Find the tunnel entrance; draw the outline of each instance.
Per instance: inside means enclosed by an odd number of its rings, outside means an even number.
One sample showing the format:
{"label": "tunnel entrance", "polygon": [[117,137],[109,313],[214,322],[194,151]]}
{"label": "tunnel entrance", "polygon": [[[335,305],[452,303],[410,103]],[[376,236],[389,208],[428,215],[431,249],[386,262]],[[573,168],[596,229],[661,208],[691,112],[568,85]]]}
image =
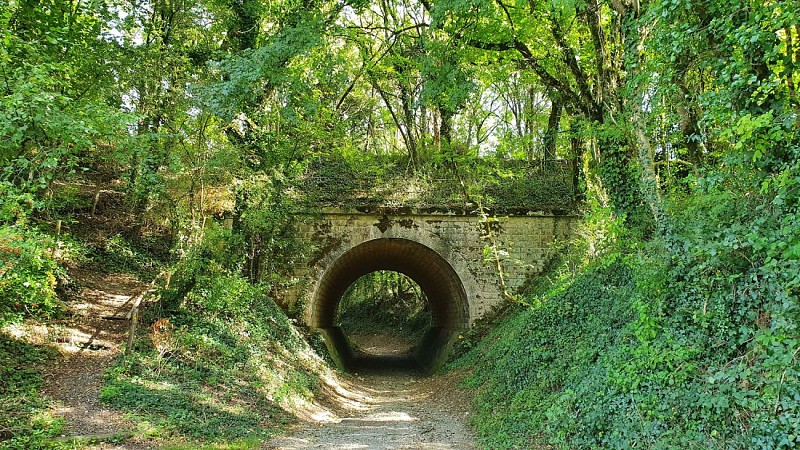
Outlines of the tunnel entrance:
{"label": "tunnel entrance", "polygon": [[430,310],[430,323],[410,354],[407,362],[412,362],[417,366],[430,371],[435,370],[445,361],[454,337],[469,324],[468,302],[462,283],[452,266],[435,251],[419,243],[410,240],[393,238],[382,238],[365,242],[350,249],[333,262],[323,274],[314,293],[311,308],[310,325],[322,332],[331,355],[340,367],[348,371],[362,367],[379,368],[383,365],[401,364],[399,362],[357,353],[347,335],[337,322],[338,307],[347,290],[362,276],[378,271],[389,271],[401,273],[414,281],[427,299]]}
{"label": "tunnel entrance", "polygon": [[429,302],[419,285],[406,275],[393,271],[380,270],[362,276],[348,288],[339,303],[336,322],[348,339],[354,350],[356,360],[374,366],[406,366],[414,363],[412,356],[415,348],[424,334],[432,325],[432,316]]}

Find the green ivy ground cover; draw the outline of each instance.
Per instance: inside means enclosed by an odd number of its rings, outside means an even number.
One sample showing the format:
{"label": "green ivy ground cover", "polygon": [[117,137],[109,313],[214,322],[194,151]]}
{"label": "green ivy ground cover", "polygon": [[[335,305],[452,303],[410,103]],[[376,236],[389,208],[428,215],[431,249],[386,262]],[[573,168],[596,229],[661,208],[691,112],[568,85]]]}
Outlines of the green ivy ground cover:
{"label": "green ivy ground cover", "polygon": [[477,391],[472,422],[485,448],[612,448],[775,449],[796,447],[800,442],[800,305],[798,301],[800,242],[796,190],[778,190],[769,202],[719,186],[705,186],[697,196],[672,205],[676,231],[669,244],[658,240],[645,244],[606,225],[605,233],[590,233],[594,218],[590,215],[575,245],[585,251],[601,249],[583,265],[567,262],[552,275],[557,281],[524,299],[526,303],[452,366],[474,369],[464,382]]}

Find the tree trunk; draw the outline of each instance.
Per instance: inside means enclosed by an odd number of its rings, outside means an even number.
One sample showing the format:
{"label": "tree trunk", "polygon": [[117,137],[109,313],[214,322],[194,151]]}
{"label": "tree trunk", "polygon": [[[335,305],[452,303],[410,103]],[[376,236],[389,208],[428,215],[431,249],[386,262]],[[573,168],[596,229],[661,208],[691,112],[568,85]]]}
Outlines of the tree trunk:
{"label": "tree trunk", "polygon": [[406,86],[400,83],[401,99],[401,105],[402,107],[407,139],[406,142],[407,146],[407,150],[413,170],[417,170],[418,152],[416,134],[414,129],[415,127],[415,123],[414,112],[411,105],[412,100],[410,95]]}
{"label": "tree trunk", "polygon": [[628,8],[628,13],[622,15],[622,30],[623,46],[625,50],[624,59],[624,65],[629,75],[626,80],[627,88],[623,90],[629,94],[622,101],[622,116],[628,119],[627,130],[623,130],[627,138],[630,149],[638,149],[636,169],[638,174],[632,172],[630,180],[639,179],[637,197],[641,197],[650,209],[650,216],[642,211],[637,211],[638,215],[634,217],[634,223],[638,222],[638,228],[645,233],[649,233],[654,223],[656,231],[663,237],[669,240],[670,234],[669,221],[663,205],[663,201],[654,162],[654,151],[646,131],[647,127],[642,117],[645,103],[645,87],[639,85],[636,79],[636,68],[640,67],[644,57],[639,43],[642,31],[636,25],[636,20],[639,13],[638,8]]}
{"label": "tree trunk", "polygon": [[441,120],[440,131],[441,145],[443,145],[445,149],[450,150],[452,141],[452,120],[454,113],[448,110],[440,108],[440,114]]}
{"label": "tree trunk", "polygon": [[558,95],[551,95],[551,109],[548,120],[548,126],[545,132],[543,145],[544,149],[543,168],[547,170],[551,169],[554,165],[556,157],[557,145],[557,137],[560,130],[559,126],[563,110],[563,103]]}
{"label": "tree trunk", "polygon": [[572,174],[572,189],[575,200],[582,200],[584,196],[580,188],[581,174],[581,165],[580,163],[582,154],[583,144],[582,140],[574,131],[570,138],[570,142],[572,154],[571,168]]}

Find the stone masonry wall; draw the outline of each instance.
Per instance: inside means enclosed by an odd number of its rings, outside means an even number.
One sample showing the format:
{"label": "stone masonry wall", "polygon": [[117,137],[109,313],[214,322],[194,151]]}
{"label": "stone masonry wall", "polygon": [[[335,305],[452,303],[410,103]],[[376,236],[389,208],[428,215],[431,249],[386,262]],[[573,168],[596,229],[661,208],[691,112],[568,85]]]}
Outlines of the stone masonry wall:
{"label": "stone masonry wall", "polygon": [[[298,284],[284,295],[284,303],[292,305],[301,300],[308,322],[313,307],[316,285],[329,266],[345,252],[366,241],[385,238],[407,239],[421,244],[435,251],[449,263],[458,275],[466,293],[469,303],[469,325],[504,300],[494,260],[487,260],[484,250],[488,244],[485,235],[486,223],[476,216],[440,214],[369,214],[328,209],[319,220],[310,221],[299,226],[298,233],[301,238],[312,242],[316,250],[306,266],[297,269]],[[507,287],[513,290],[520,287],[527,277],[539,274],[553,255],[552,245],[555,240],[567,240],[577,219],[573,216],[528,215],[526,216],[502,217],[491,223],[495,241],[504,252],[501,258]]]}

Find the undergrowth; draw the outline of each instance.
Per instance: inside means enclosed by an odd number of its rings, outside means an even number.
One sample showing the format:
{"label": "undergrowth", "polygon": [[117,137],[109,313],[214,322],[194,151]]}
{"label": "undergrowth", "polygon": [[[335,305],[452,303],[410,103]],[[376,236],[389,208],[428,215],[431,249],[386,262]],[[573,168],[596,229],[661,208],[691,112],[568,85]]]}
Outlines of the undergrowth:
{"label": "undergrowth", "polygon": [[64,278],[65,272],[52,255],[53,239],[33,227],[22,224],[7,225],[0,223],[0,324],[20,320],[25,317],[38,317],[45,318],[59,313],[63,308],[56,291],[59,278]]}
{"label": "undergrowth", "polygon": [[[465,208],[465,189],[472,198],[482,198],[483,206],[498,212],[513,212],[517,210],[550,210],[573,211],[577,203],[576,193],[573,189],[571,168],[563,161],[544,170],[542,165],[519,160],[500,158],[474,158],[463,155],[439,155],[424,166],[413,170],[403,155],[365,153],[341,151],[328,154],[313,161],[297,189],[310,205],[364,208],[387,207],[433,209]],[[469,212],[477,206],[471,204]]]}
{"label": "undergrowth", "polygon": [[407,277],[397,272],[379,271],[363,276],[347,289],[340,302],[337,317],[338,323],[347,334],[359,334],[382,333],[399,337],[409,341],[417,341],[431,325],[432,317],[428,302],[418,285]]}
{"label": "undergrowth", "polygon": [[782,176],[772,180],[749,180],[741,174],[715,175],[693,184],[693,195],[673,200],[671,208],[674,231],[666,238],[646,242],[627,234],[624,224],[595,204],[564,262],[550,274],[551,281],[523,299],[524,304],[449,366],[473,369],[463,383],[477,392],[472,420],[481,444],[487,448],[613,448],[771,449],[795,448],[800,442],[800,306],[797,302],[800,283],[800,227],[797,216],[799,178]]}
{"label": "undergrowth", "polygon": [[64,269],[54,255],[55,239],[29,223],[27,211],[30,198],[21,194],[7,183],[0,183],[0,449],[64,448],[68,446],[52,440],[54,436],[59,436],[64,426],[64,421],[51,416],[51,401],[39,392],[43,383],[42,369],[55,357],[55,351],[49,347],[31,343],[25,330],[27,322],[45,321],[62,314],[64,305],[58,294],[68,280]]}
{"label": "undergrowth", "polygon": [[144,322],[150,325],[141,332],[134,351],[110,371],[101,395],[104,401],[129,413],[140,424],[137,432],[144,437],[210,444],[238,440],[243,447],[252,447],[296,419],[294,414],[314,401],[322,375],[328,368],[290,320],[268,295],[269,285],[252,284],[236,270],[226,268],[229,240],[224,236],[219,239],[209,238],[204,246],[178,264],[169,286],[161,289],[159,301],[150,306]]}
{"label": "undergrowth", "polygon": [[149,247],[140,243],[132,242],[119,234],[104,239],[91,241],[77,241],[83,248],[86,267],[105,273],[114,272],[130,273],[137,275],[140,279],[147,280],[154,278],[163,267],[163,256],[159,256]]}
{"label": "undergrowth", "polygon": [[0,332],[0,395],[0,449],[64,448],[65,446],[51,440],[54,436],[59,436],[64,426],[64,420],[51,417],[49,401],[39,393],[43,381],[42,370],[45,365],[54,355],[54,350],[28,343],[14,335],[12,325],[6,325]]}

